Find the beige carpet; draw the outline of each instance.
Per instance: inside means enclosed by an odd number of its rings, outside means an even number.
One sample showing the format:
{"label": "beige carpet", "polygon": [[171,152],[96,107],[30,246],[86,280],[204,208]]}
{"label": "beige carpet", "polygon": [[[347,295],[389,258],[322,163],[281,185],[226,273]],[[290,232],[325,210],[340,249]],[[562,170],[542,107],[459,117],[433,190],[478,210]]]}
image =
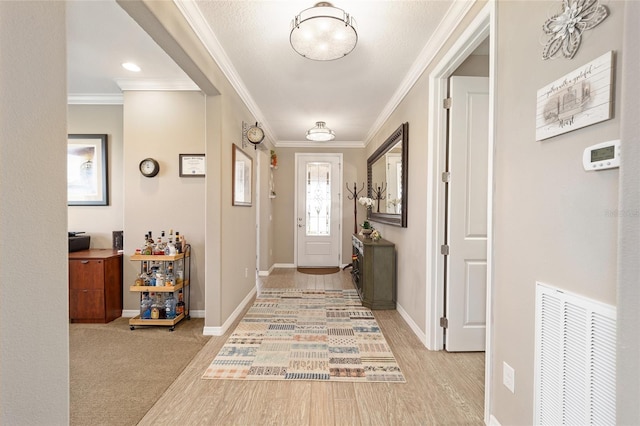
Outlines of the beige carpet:
{"label": "beige carpet", "polygon": [[174,332],[169,332],[168,327],[140,327],[131,331],[126,318],[120,318],[108,324],[70,324],[70,425],[135,425],[146,413],[208,341],[211,337],[202,335],[204,319],[184,320],[177,324]]}

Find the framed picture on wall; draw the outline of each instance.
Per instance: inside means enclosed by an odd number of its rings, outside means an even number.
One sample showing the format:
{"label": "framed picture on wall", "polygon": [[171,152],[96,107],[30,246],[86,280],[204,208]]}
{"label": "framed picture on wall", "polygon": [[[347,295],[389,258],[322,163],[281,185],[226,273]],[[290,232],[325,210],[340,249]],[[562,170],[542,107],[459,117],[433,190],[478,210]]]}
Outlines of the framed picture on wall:
{"label": "framed picture on wall", "polygon": [[67,164],[67,174],[68,206],[108,206],[108,183],[107,134],[68,134]]}
{"label": "framed picture on wall", "polygon": [[206,173],[206,165],[205,154],[179,154],[179,177],[204,177]]}

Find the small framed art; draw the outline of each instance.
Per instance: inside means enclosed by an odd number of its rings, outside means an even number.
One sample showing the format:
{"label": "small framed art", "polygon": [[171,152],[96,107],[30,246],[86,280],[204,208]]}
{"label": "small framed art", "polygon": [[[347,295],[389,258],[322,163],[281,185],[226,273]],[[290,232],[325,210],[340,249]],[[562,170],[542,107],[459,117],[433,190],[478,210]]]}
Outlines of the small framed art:
{"label": "small framed art", "polygon": [[179,154],[179,177],[204,177],[206,173],[206,163],[205,154]]}

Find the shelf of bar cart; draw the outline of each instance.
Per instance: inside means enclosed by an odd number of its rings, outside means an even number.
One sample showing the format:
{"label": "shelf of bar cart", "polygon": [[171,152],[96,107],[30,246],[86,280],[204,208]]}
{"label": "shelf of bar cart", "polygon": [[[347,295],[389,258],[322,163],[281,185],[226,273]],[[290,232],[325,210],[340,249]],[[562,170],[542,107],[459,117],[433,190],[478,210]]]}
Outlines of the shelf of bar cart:
{"label": "shelf of bar cart", "polygon": [[140,302],[144,293],[174,293],[182,291],[184,299],[184,312],[179,314],[174,318],[158,318],[144,319],[139,315],[129,319],[130,330],[134,330],[136,326],[164,326],[169,327],[169,331],[174,331],[175,325],[185,318],[190,320],[190,267],[191,247],[187,243],[184,253],[173,255],[145,255],[135,254],[130,256],[130,261],[137,261],[141,262],[141,272],[143,267],[143,262],[174,262],[184,260],[183,268],[184,274],[182,281],[172,286],[157,286],[131,285],[128,289],[132,292],[136,292],[140,293]]}

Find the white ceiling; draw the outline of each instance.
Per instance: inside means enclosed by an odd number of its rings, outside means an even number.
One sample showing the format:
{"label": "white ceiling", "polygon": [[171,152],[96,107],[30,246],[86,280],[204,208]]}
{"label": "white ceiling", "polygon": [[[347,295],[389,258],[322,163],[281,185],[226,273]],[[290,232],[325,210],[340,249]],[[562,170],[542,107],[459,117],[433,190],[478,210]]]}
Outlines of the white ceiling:
{"label": "white ceiling", "polygon": [[[336,134],[336,139],[332,144],[344,146],[364,146],[422,71],[428,58],[433,55],[447,34],[447,27],[469,8],[470,2],[447,0],[379,1],[335,0],[334,6],[344,9],[356,19],[359,43],[351,54],[335,61],[321,62],[309,60],[298,55],[289,44],[290,21],[302,10],[314,5],[315,1],[194,1],[178,4],[211,52],[224,51],[214,58],[226,72],[251,111],[266,130],[267,135],[276,146],[294,145],[304,141],[305,132],[318,121],[324,121]],[[113,0],[68,1],[68,91],[71,99],[103,99],[107,101],[121,97],[121,89],[133,83],[149,88],[194,87],[187,76]],[[142,67],[142,72],[134,74],[121,68],[121,62],[133,61]],[[436,29],[449,11],[448,17],[436,33]]]}

